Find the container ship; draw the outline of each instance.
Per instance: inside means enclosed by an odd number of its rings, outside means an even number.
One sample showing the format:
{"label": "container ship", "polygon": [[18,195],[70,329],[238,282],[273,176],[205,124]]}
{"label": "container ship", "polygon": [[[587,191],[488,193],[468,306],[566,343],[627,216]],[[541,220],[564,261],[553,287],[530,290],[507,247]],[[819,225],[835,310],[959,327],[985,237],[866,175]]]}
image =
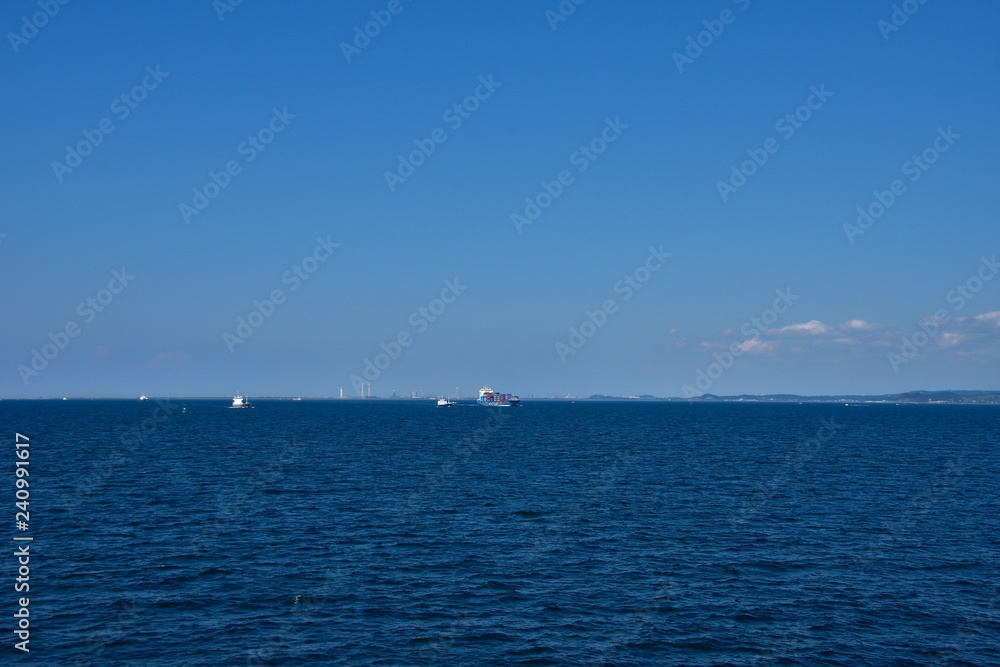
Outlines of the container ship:
{"label": "container ship", "polygon": [[520,403],[519,397],[511,394],[503,394],[495,392],[488,386],[483,386],[480,391],[477,403],[481,405],[493,407],[509,407]]}

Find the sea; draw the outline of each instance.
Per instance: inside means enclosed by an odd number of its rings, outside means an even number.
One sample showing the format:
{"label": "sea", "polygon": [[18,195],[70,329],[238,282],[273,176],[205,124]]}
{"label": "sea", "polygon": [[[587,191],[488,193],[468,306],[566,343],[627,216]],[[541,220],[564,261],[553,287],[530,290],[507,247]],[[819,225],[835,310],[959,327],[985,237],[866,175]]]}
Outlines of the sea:
{"label": "sea", "polygon": [[[4,665],[828,665],[1000,666],[1000,406],[947,405],[533,401],[511,408],[486,408],[464,401],[448,410],[429,400],[254,400],[254,409],[229,409],[227,400],[136,400],[0,401],[8,536],[0,567]],[[14,552],[29,547],[29,592],[14,592],[20,566]],[[15,490],[29,491],[30,520],[16,525]],[[30,486],[16,488],[17,451],[27,449]],[[18,616],[28,609],[28,652],[18,649]],[[16,433],[29,440],[18,450]]]}

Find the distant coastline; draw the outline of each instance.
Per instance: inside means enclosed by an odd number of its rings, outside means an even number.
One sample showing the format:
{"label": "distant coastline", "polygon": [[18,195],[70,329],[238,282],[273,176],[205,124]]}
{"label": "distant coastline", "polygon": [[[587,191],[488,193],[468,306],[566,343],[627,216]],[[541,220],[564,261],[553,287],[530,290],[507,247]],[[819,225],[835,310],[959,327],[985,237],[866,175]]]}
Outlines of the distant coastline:
{"label": "distant coastline", "polygon": [[[662,400],[678,402],[758,402],[781,403],[873,403],[944,404],[1000,404],[1000,391],[968,390],[946,390],[942,391],[914,391],[894,394],[876,395],[857,395],[851,394],[835,395],[805,396],[793,394],[779,394],[757,395],[745,394],[729,396],[706,394],[691,398],[659,398],[647,395],[636,397],[640,400]],[[628,397],[617,397],[601,395],[591,395],[588,400],[628,400]]]}
{"label": "distant coastline", "polygon": [[[522,402],[545,401],[563,402],[567,401],[648,402],[717,403],[845,403],[888,404],[948,404],[993,405],[1000,404],[1000,390],[951,390],[925,391],[921,390],[893,394],[875,395],[843,394],[810,396],[793,394],[768,394],[764,395],[746,394],[724,396],[709,394],[689,398],[631,394],[622,396],[595,394],[588,396],[536,396],[522,397]],[[352,401],[386,400],[403,401],[430,401],[439,397],[429,396],[391,396],[385,397],[309,396],[303,397],[281,396],[260,396],[257,400]],[[219,401],[223,398],[210,396],[151,397],[151,400],[184,401]],[[119,397],[69,397],[69,400],[138,400]],[[37,400],[68,400],[58,397],[35,397],[31,398],[0,398],[0,401]],[[472,401],[476,397],[459,397],[458,401]]]}

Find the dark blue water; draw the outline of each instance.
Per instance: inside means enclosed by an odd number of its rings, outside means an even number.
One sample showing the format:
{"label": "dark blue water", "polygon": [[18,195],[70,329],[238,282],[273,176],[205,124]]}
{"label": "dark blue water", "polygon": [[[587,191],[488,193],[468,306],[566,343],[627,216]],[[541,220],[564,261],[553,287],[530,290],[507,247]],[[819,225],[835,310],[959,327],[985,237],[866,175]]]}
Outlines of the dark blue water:
{"label": "dark blue water", "polygon": [[13,432],[31,435],[31,654],[12,650],[15,558],[2,557],[5,658],[45,664],[284,665],[1000,665],[1000,409],[994,407],[542,402],[502,410],[465,404],[447,411],[428,401],[258,401],[254,410],[228,410],[225,401],[176,403],[89,401],[2,402],[0,420],[9,440],[6,469],[10,535],[14,535]]}

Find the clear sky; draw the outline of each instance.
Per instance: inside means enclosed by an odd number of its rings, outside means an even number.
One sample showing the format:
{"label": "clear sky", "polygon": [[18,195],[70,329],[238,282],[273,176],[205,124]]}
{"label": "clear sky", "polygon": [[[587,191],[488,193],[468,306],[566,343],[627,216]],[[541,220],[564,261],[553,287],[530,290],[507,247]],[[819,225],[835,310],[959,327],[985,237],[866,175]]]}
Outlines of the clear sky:
{"label": "clear sky", "polygon": [[482,383],[523,396],[611,394],[874,393],[943,388],[997,389],[1000,322],[997,214],[1000,89],[1000,4],[965,0],[809,2],[556,2],[266,2],[97,3],[13,0],[0,9],[2,78],[0,396],[184,396],[353,394],[367,367],[374,395],[474,393]]}

